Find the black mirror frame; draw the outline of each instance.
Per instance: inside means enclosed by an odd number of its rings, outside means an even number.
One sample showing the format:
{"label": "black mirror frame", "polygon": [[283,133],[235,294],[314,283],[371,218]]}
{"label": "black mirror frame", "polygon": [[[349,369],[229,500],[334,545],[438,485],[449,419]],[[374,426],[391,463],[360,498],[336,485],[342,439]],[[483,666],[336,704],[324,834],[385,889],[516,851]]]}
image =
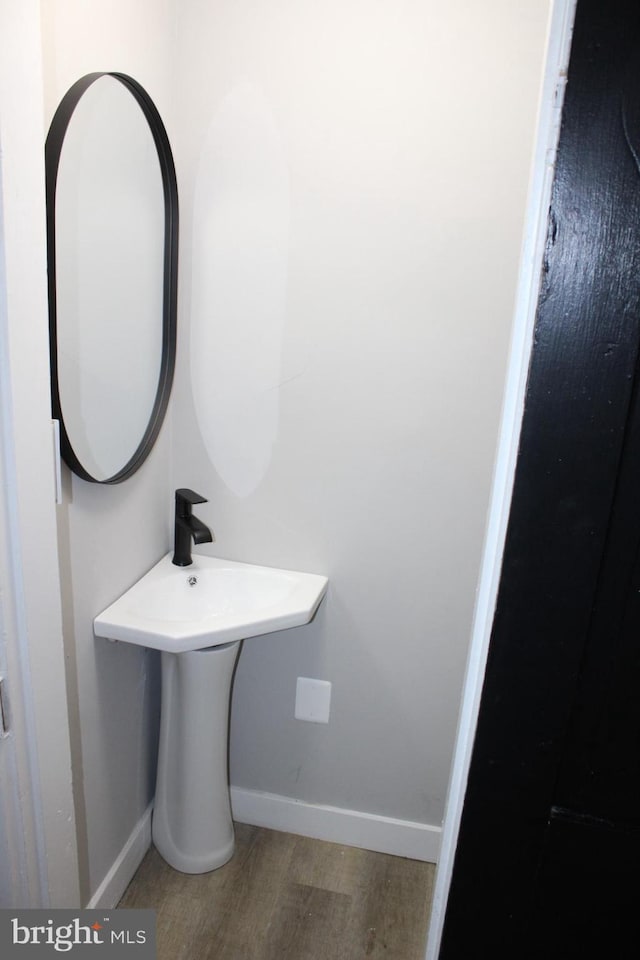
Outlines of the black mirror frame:
{"label": "black mirror frame", "polygon": [[[165,127],[154,103],[141,85],[128,75],[116,72],[96,72],[85,75],[73,84],[62,99],[52,120],[45,146],[49,320],[52,416],[59,420],[61,452],[63,458],[72,471],[86,481],[107,484],[119,483],[130,477],[143,463],[151,451],[163,422],[171,391],[175,366],[177,317],[178,227],[179,217],[177,184],[173,157]],[[162,353],[157,392],[148,425],[136,450],[127,463],[112,477],[102,480],[91,475],[76,456],[65,426],[61,407],[58,376],[55,221],[55,196],[60,157],[66,131],[75,108],[84,93],[95,81],[108,75],[121,82],[136,99],[149,125],[157,149],[163,185],[165,214],[162,337]]]}

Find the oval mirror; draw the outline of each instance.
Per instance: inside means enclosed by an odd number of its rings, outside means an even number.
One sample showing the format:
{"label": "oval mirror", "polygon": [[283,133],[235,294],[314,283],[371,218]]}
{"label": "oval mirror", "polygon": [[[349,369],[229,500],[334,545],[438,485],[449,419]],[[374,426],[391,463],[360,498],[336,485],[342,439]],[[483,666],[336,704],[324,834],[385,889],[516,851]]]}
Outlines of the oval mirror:
{"label": "oval mirror", "polygon": [[55,113],[46,142],[47,225],[52,398],[53,416],[60,420],[61,455],[74,472],[86,480],[103,483],[119,483],[138,469],[150,452],[166,413],[175,362],[177,275],[178,207],[175,167],[164,125],[150,97],[134,79],[121,73],[91,73],[71,86]]}

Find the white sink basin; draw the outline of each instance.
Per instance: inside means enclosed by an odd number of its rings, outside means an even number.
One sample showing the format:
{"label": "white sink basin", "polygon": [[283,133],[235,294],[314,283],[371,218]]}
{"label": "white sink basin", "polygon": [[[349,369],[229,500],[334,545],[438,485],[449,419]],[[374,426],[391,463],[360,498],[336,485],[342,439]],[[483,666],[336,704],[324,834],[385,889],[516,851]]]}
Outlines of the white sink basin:
{"label": "white sink basin", "polygon": [[310,621],[326,591],[328,580],[323,576],[193,555],[193,563],[186,567],[174,566],[169,553],[121,597],[94,619],[95,635],[174,653],[197,650],[305,624]]}

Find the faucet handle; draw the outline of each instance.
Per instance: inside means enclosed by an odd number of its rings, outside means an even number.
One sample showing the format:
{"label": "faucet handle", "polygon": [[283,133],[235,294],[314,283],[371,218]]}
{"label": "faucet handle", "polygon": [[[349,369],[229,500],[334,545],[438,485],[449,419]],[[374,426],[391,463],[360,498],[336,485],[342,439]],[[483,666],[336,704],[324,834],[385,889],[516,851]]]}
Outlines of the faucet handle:
{"label": "faucet handle", "polygon": [[189,516],[191,513],[191,506],[195,504],[207,502],[207,499],[188,488],[180,488],[175,491],[176,512],[181,516]]}

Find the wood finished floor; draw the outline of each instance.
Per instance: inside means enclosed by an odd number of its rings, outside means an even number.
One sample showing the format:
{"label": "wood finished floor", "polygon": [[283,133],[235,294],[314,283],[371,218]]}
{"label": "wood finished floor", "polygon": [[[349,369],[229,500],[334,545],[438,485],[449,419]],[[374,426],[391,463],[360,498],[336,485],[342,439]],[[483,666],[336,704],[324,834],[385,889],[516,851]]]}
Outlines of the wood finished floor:
{"label": "wood finished floor", "polygon": [[429,864],[237,823],[235,856],[226,866],[205,875],[191,876],[172,870],[152,846],[118,906],[122,908],[154,908],[157,913],[157,960],[380,960],[423,960],[435,867]]}

